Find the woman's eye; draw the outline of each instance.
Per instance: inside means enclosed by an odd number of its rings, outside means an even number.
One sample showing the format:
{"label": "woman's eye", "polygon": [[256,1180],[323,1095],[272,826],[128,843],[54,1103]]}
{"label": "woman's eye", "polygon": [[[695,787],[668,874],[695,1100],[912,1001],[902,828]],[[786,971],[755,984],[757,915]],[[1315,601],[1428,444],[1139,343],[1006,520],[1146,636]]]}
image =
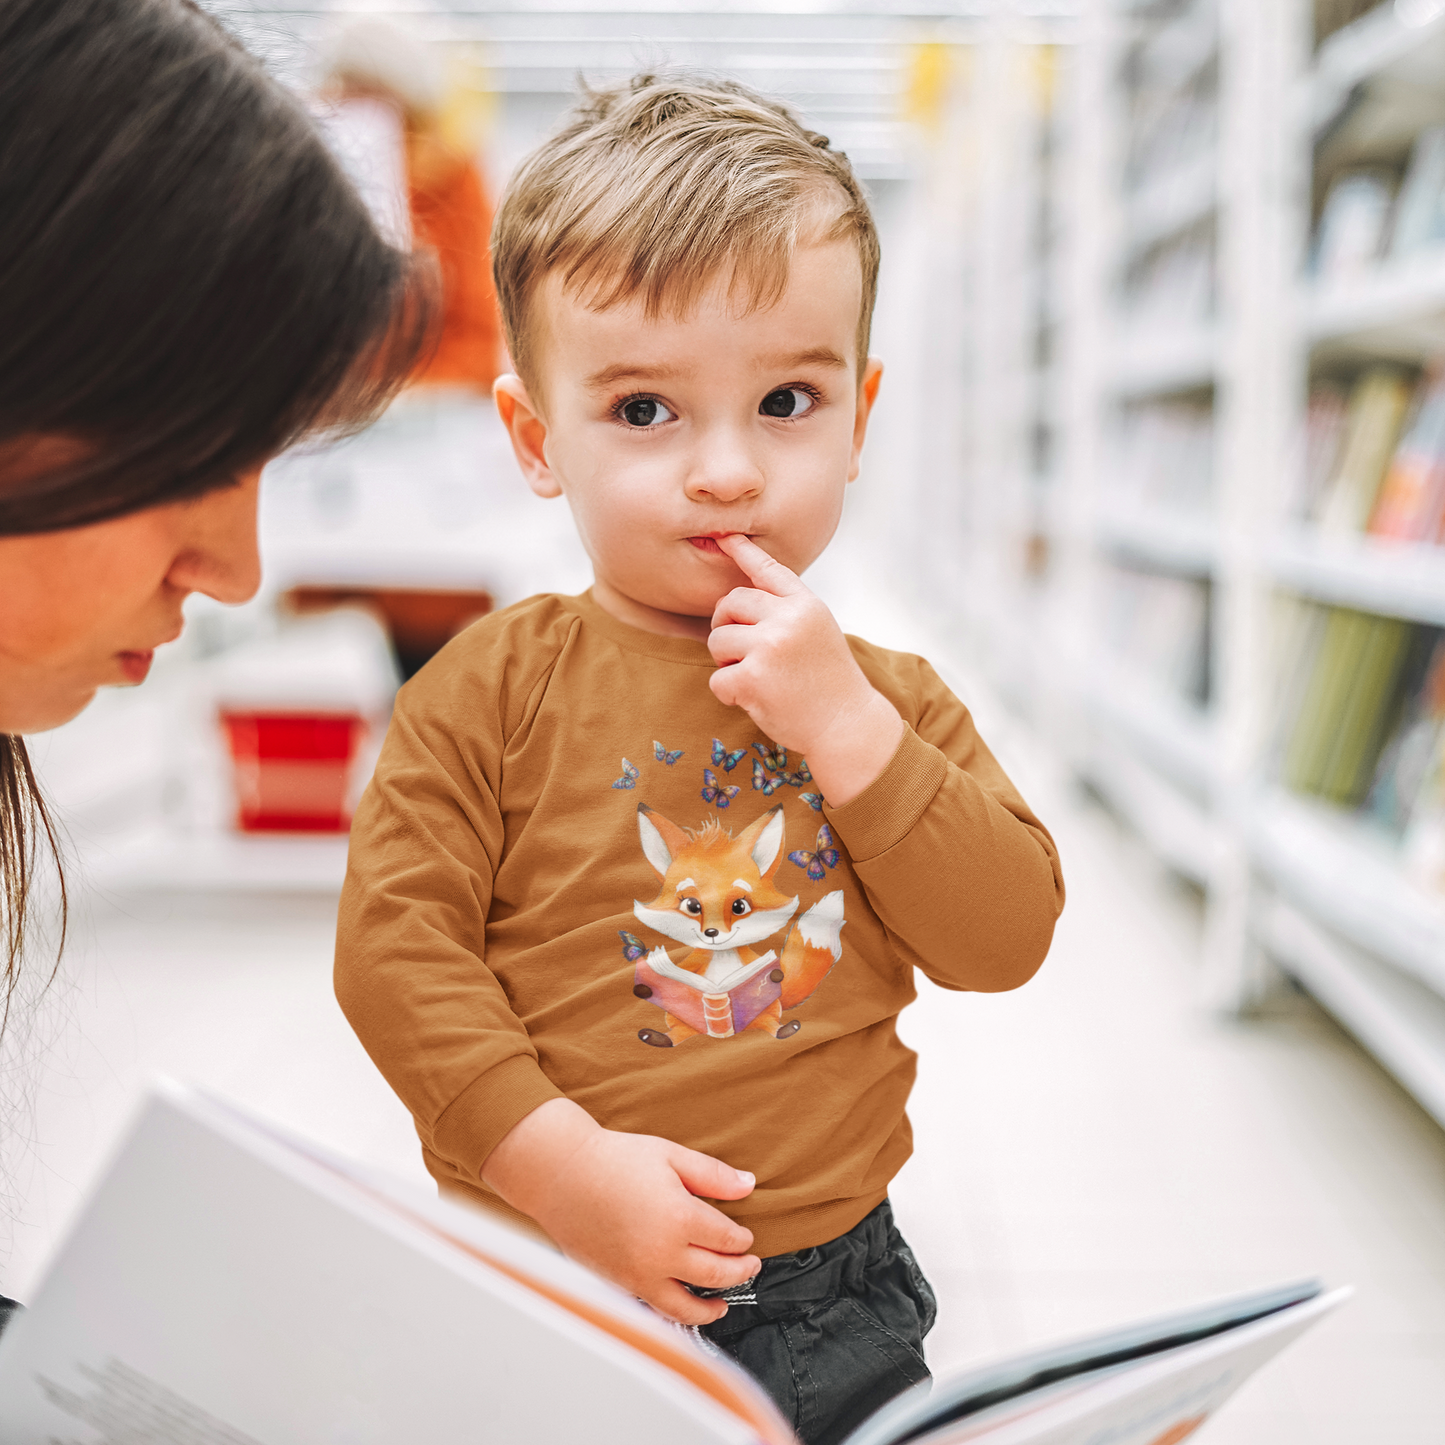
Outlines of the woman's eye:
{"label": "woman's eye", "polygon": [[805,414],[816,405],[816,399],[808,393],[795,388],[786,388],[774,391],[765,396],[759,408],[762,415],[778,418],[794,418]]}
{"label": "woman's eye", "polygon": [[700,916],[703,910],[700,900],[692,897],[688,897],[683,899],[680,905],[683,911],[694,917]]}
{"label": "woman's eye", "polygon": [[750,905],[746,899],[736,899],[731,906],[732,913],[737,916],[742,916],[747,914],[750,910]]}
{"label": "woman's eye", "polygon": [[655,398],[639,397],[625,402],[620,409],[620,414],[629,426],[640,428],[652,427],[673,418],[674,414],[662,403]]}

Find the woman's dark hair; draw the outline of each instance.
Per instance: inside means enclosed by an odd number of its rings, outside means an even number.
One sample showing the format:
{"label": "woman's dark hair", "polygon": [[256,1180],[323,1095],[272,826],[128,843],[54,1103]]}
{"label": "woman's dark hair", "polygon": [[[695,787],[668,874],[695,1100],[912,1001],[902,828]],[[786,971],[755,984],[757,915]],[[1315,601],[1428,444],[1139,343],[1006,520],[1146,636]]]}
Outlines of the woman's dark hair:
{"label": "woman's dark hair", "polygon": [[[219,489],[305,435],[354,429],[374,417],[409,375],[430,340],[436,308],[430,268],[385,243],[298,99],[281,87],[217,22],[188,0],[0,0],[0,448],[32,438],[64,438],[81,444],[47,473],[0,481],[0,536],[46,532],[88,524]],[[0,739],[0,963],[6,1000],[14,986],[24,919],[24,891],[39,834],[54,839],[19,738]]]}

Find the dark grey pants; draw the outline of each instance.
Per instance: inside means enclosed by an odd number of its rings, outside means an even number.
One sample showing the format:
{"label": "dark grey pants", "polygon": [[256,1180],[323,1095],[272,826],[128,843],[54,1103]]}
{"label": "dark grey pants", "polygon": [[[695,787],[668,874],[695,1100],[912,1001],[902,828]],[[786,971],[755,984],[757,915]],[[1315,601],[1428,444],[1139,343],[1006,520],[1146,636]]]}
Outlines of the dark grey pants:
{"label": "dark grey pants", "polygon": [[887,1200],[844,1236],[814,1248],[765,1259],[760,1273],[750,1284],[725,1291],[695,1291],[729,1299],[729,1312],[717,1323],[703,1327],[702,1334],[748,1370],[768,1391],[805,1445],[835,1445],[874,1411],[908,1387],[931,1378],[922,1353],[923,1339],[935,1322],[936,1297],[895,1225]]}

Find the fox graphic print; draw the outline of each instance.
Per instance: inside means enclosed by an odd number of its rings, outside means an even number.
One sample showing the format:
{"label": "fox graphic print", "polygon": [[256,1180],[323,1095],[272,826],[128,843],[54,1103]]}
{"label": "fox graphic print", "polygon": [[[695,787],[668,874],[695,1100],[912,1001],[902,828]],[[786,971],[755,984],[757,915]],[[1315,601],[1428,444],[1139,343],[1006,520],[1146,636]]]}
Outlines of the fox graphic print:
{"label": "fox graphic print", "polygon": [[[636,814],[643,854],[660,878],[660,891],[651,902],[634,901],[633,911],[640,924],[689,949],[677,962],[661,944],[635,962],[634,994],[664,1010],[664,1029],[640,1029],[638,1039],[654,1047],[671,1048],[697,1035],[724,1040],[751,1028],[777,1039],[789,1039],[803,1027],[797,1018],[784,1022],[781,1014],[807,1000],[841,955],[843,892],[835,889],[807,910],[791,928],[800,900],[779,890],[774,876],[785,854],[783,806],[774,806],[735,836],[714,815],[695,830],[683,829],[642,803]],[[776,951],[767,941],[785,933]],[[631,947],[632,935],[624,933],[624,948]]]}

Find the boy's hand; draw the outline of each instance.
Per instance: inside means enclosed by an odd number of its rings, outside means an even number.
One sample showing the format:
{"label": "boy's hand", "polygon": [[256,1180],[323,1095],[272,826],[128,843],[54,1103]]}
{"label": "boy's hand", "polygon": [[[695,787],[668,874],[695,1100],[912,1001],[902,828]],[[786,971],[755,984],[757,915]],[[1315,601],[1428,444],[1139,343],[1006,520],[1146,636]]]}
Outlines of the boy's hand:
{"label": "boy's hand", "polygon": [[799,577],[741,533],[718,538],[718,545],[751,580],[752,586],[734,589],[717,603],[708,646],[718,666],[709,685],[725,705],[742,707],[770,740],[806,756],[811,773],[829,804],[837,808],[852,800],[883,772],[901,740],[905,726],[895,707],[865,678],[832,614]]}
{"label": "boy's hand", "polygon": [[510,1204],[535,1220],[567,1254],[640,1298],[666,1317],[691,1326],[711,1323],[727,1313],[724,1301],[696,1298],[681,1283],[724,1289],[756,1276],[762,1261],[748,1252],[753,1236],[703,1199],[743,1199],[754,1189],[754,1178],[708,1156],[656,1137],[607,1130],[571,1100],[554,1099],[531,1111],[494,1149],[482,1169],[482,1180]]}

